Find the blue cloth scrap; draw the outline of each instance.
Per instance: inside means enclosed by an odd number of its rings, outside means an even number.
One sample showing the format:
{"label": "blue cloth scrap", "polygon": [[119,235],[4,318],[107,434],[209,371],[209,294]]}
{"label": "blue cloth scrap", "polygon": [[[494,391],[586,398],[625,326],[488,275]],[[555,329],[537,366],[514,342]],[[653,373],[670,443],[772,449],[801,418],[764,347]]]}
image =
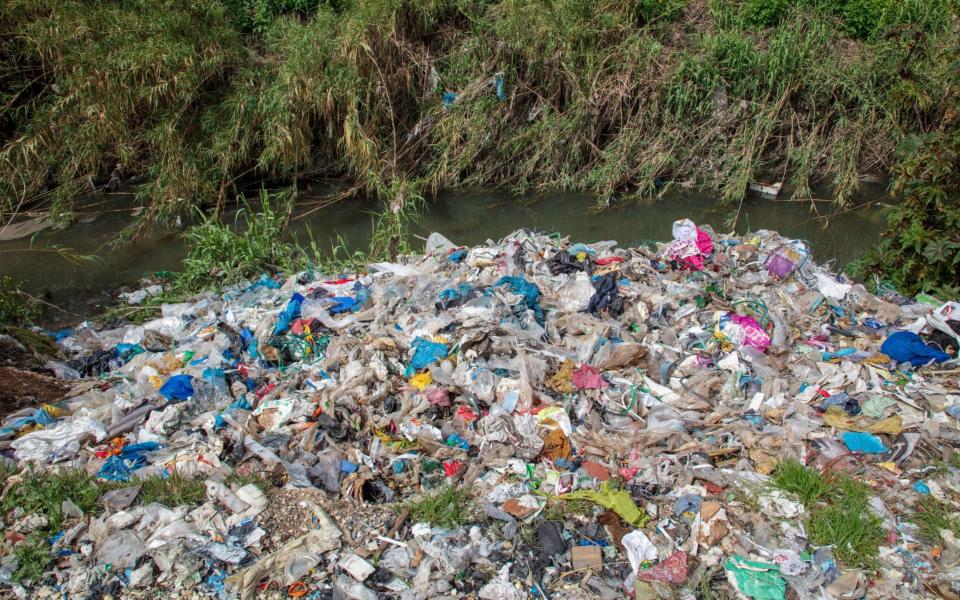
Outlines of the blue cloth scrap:
{"label": "blue cloth scrap", "polygon": [[857,432],[847,431],[842,434],[843,441],[847,448],[852,452],[859,452],[869,454],[881,454],[889,451],[885,446],[880,438],[873,434],[864,432]]}
{"label": "blue cloth scrap", "polygon": [[175,375],[168,379],[159,390],[160,394],[170,401],[179,401],[186,400],[194,394],[194,390],[192,384],[192,376],[188,375]]}
{"label": "blue cloth scrap", "polygon": [[447,260],[452,263],[458,263],[462,262],[468,253],[466,249],[459,249],[452,252],[447,256]]}
{"label": "blue cloth scrap", "polygon": [[943,362],[949,360],[950,356],[933,346],[927,345],[919,335],[906,331],[900,331],[892,334],[881,344],[880,351],[899,363],[908,362],[915,367],[923,366],[931,362]]}

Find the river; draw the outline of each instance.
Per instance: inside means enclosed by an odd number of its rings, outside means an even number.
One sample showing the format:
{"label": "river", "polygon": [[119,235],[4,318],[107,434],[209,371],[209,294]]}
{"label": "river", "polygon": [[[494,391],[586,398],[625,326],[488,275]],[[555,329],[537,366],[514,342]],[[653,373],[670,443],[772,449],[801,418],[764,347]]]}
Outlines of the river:
{"label": "river", "polygon": [[[56,323],[73,321],[99,313],[117,287],[135,284],[140,278],[158,271],[177,271],[186,252],[178,231],[160,232],[126,247],[111,249],[108,242],[132,222],[131,194],[94,194],[77,199],[78,223],[64,230],[45,230],[30,237],[0,243],[0,273],[22,282],[24,290],[64,309],[70,314],[49,315]],[[457,244],[474,245],[524,227],[560,232],[577,241],[617,240],[622,245],[636,245],[646,240],[670,240],[672,221],[687,217],[722,231],[732,209],[718,206],[714,195],[677,192],[657,201],[631,203],[599,212],[592,211],[595,199],[579,193],[552,193],[522,198],[496,190],[448,192],[430,201],[412,232],[421,237],[438,230]],[[736,231],[774,229],[787,236],[809,241],[816,259],[841,267],[874,245],[884,227],[883,206],[888,201],[883,184],[864,184],[851,205],[857,208],[840,210],[829,201],[798,202],[747,197],[742,205]],[[291,226],[291,234],[304,241],[308,227],[322,247],[329,247],[341,236],[351,248],[365,248],[369,240],[375,203],[358,199],[311,211],[311,207],[319,201],[319,191],[307,189],[300,201]],[[96,261],[74,264],[52,253],[35,250],[53,245],[70,248],[82,254],[97,254]]]}

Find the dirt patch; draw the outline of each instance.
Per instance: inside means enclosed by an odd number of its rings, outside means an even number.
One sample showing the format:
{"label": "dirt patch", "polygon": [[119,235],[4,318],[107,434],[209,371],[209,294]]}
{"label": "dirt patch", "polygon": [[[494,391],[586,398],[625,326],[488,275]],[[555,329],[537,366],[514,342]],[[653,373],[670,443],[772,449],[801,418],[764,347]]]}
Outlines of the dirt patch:
{"label": "dirt patch", "polygon": [[5,415],[24,407],[40,404],[54,402],[61,399],[66,394],[70,387],[52,377],[10,367],[0,367],[0,415]]}
{"label": "dirt patch", "polygon": [[269,506],[258,518],[259,524],[270,534],[264,541],[264,551],[271,551],[294,538],[317,528],[310,506],[311,502],[321,507],[344,533],[344,541],[347,546],[363,546],[391,527],[396,516],[395,505],[353,503],[337,499],[332,499],[322,491],[315,489],[276,489],[268,492]]}

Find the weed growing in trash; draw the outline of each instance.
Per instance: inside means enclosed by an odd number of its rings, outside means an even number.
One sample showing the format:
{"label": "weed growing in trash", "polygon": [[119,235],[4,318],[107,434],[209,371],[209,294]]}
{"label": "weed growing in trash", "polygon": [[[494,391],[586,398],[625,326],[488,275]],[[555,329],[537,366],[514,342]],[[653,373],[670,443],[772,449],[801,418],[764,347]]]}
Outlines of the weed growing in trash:
{"label": "weed growing in trash", "polygon": [[771,479],[774,486],[784,491],[794,494],[806,507],[811,505],[829,491],[830,487],[820,473],[805,466],[795,459],[789,459],[778,464],[772,475]]}
{"label": "weed growing in trash", "polygon": [[233,227],[222,222],[219,218],[201,215],[201,222],[187,229],[184,235],[189,255],[183,260],[184,270],[174,276],[173,292],[194,292],[216,285],[225,285],[257,276],[264,272],[292,272],[299,266],[293,245],[283,240],[290,207],[290,193],[280,193],[271,197],[265,189],[260,191],[260,207],[256,211],[241,197],[242,208],[237,213]]}
{"label": "weed growing in trash", "polygon": [[472,508],[473,504],[469,489],[448,485],[440,491],[407,505],[412,519],[441,527],[452,528],[462,525],[472,514]]}
{"label": "weed growing in trash", "polygon": [[834,546],[837,558],[845,564],[853,566],[860,565],[875,568],[879,547],[884,538],[881,518],[869,510],[870,488],[847,475],[829,481],[820,473],[794,459],[788,459],[778,464],[771,477],[771,482],[776,488],[795,495],[804,504],[809,514],[807,526],[811,541],[817,544]]}
{"label": "weed growing in trash", "polygon": [[960,516],[951,511],[949,507],[935,498],[925,496],[920,499],[917,508],[912,517],[912,521],[918,525],[920,535],[935,543],[940,539],[940,530],[945,529],[951,531],[955,536],[960,537]]}
{"label": "weed growing in trash", "polygon": [[37,581],[42,578],[47,566],[51,561],[50,546],[46,529],[32,532],[19,544],[15,547],[13,553],[20,567],[13,573],[12,580],[17,581]]}
{"label": "weed growing in trash", "polygon": [[871,569],[877,568],[879,548],[885,537],[881,518],[869,509],[869,489],[865,484],[845,476],[837,480],[824,495],[825,502],[819,502],[810,509],[810,515],[807,522],[807,530],[812,543],[823,546],[833,546],[835,554],[839,561],[846,565],[853,566],[861,565]]}
{"label": "weed growing in trash", "polygon": [[97,500],[101,493],[101,489],[93,477],[80,469],[67,469],[49,473],[30,470],[24,475],[23,479],[9,490],[0,505],[5,513],[17,508],[22,508],[25,514],[36,513],[42,514],[47,520],[47,528],[56,533],[63,521],[62,502],[69,499],[85,513],[95,509]]}
{"label": "weed growing in trash", "polygon": [[595,511],[595,504],[589,500],[581,499],[576,499],[564,501],[548,498],[547,503],[542,512],[542,518],[547,521],[552,521],[565,522],[570,515],[581,515],[585,516],[592,515]]}
{"label": "weed growing in trash", "polygon": [[232,488],[238,488],[250,484],[256,485],[260,490],[265,492],[269,490],[271,486],[259,473],[242,473],[238,470],[235,470],[225,479],[224,484]]}
{"label": "weed growing in trash", "polygon": [[152,477],[141,480],[132,480],[128,485],[140,484],[142,487],[138,497],[139,502],[146,505],[156,502],[169,507],[198,504],[205,498],[206,490],[203,480],[189,479],[184,477],[177,473],[173,473],[166,477]]}
{"label": "weed growing in trash", "polygon": [[64,519],[62,508],[64,501],[69,500],[84,512],[88,513],[97,509],[97,500],[101,493],[101,489],[93,477],[80,469],[68,469],[46,473],[30,470],[8,490],[0,503],[4,516],[17,509],[21,509],[24,515],[39,514],[47,521],[35,529],[13,550],[20,565],[12,577],[16,580],[39,580],[52,559],[49,538],[59,532]]}

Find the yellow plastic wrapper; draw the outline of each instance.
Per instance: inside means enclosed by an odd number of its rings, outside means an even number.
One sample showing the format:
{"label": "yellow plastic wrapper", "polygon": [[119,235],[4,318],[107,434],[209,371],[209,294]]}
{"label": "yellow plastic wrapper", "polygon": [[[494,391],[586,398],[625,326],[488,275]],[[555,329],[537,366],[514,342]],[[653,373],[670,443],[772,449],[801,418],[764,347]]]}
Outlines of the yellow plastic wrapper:
{"label": "yellow plastic wrapper", "polygon": [[433,380],[430,372],[426,372],[413,376],[408,382],[414,387],[420,391],[423,391],[427,386],[431,384]]}

